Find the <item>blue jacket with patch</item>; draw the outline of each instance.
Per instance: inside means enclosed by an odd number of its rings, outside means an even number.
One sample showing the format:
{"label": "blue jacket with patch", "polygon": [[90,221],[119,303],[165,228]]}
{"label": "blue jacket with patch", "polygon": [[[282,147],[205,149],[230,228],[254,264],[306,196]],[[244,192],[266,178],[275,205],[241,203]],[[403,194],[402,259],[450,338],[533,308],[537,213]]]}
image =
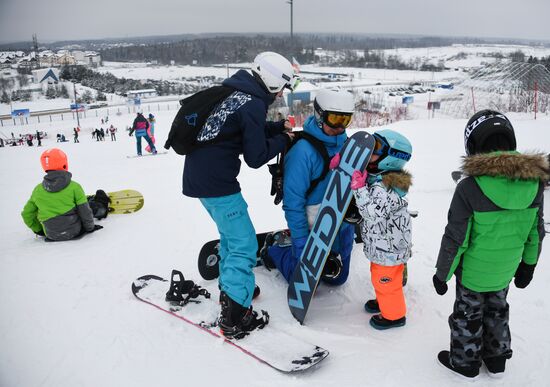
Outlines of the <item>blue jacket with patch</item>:
{"label": "blue jacket with patch", "polygon": [[213,110],[197,137],[198,141],[208,141],[221,134],[224,139],[197,149],[186,156],[183,175],[183,195],[201,198],[227,196],[241,191],[237,178],[240,171],[241,162],[239,157],[242,153],[245,163],[252,168],[258,168],[265,164],[279,153],[283,151],[288,141],[288,136],[282,133],[284,129],[284,121],[276,122],[266,122],[268,106],[274,101],[272,95],[262,88],[250,73],[244,70],[240,70],[232,76],[224,81],[222,85],[231,87],[236,90]]}
{"label": "blue jacket with patch", "polygon": [[[310,195],[306,196],[312,181],[321,175],[324,165],[323,156],[306,140],[299,140],[292,148],[285,157],[285,162],[283,196],[283,207],[288,226],[293,238],[306,237],[309,233],[308,221],[305,207],[320,204],[329,181],[330,173],[318,184]],[[314,116],[310,116],[304,124],[304,131],[312,135],[323,142],[330,157],[334,156],[341,148],[347,139],[347,135],[345,132],[337,136],[328,136],[318,126]]]}

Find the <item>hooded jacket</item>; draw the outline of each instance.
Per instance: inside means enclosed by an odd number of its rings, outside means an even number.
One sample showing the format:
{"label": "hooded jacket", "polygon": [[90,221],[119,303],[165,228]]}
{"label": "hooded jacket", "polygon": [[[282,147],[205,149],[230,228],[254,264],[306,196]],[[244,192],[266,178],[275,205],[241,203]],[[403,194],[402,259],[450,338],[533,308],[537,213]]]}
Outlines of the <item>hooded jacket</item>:
{"label": "hooded jacket", "polygon": [[147,135],[149,127],[150,127],[149,121],[140,113],[138,113],[133,123],[132,130],[135,131],[135,136],[138,137],[142,137],[146,135]]}
{"label": "hooded jacket", "polygon": [[81,186],[77,183],[71,180],[72,174],[66,171],[49,171],[45,176],[42,183],[35,187],[21,214],[26,225],[35,233],[44,232],[47,238],[57,241],[69,240],[80,234],[82,230],[91,231],[95,228],[92,212],[88,204],[87,198]]}
{"label": "hooded jacket", "polygon": [[183,175],[183,194],[187,196],[202,198],[226,196],[240,192],[240,186],[237,180],[241,164],[239,157],[242,153],[245,163],[252,168],[259,168],[285,149],[289,137],[282,133],[284,129],[284,121],[276,122],[266,122],[267,110],[269,106],[273,101],[273,96],[258,83],[251,74],[244,70],[240,70],[231,77],[224,81],[223,84],[236,90],[213,110],[197,137],[199,141],[211,140],[217,136],[222,136],[224,140],[200,147],[186,156]]}
{"label": "hooded jacket", "polygon": [[353,191],[357,207],[363,219],[361,226],[361,232],[364,243],[364,254],[371,262],[385,266],[396,266],[406,263],[411,255],[411,219],[408,209],[408,201],[404,198],[412,184],[412,176],[404,170],[385,173],[381,175],[370,175],[366,186]]}
{"label": "hooded jacket", "polygon": [[[321,176],[325,162],[320,153],[307,141],[303,140],[295,143],[285,157],[284,165],[283,208],[289,229],[293,238],[308,237],[309,229],[315,218],[318,207],[321,202],[330,179],[330,173],[323,179],[308,196],[307,193],[313,180]],[[305,132],[310,134],[322,141],[330,157],[334,156],[341,148],[347,139],[347,135],[345,132],[337,136],[327,136],[317,124],[314,116],[310,116],[304,124],[303,128]]]}
{"label": "hooded jacket", "polygon": [[448,281],[454,273],[465,288],[478,292],[489,292],[502,290],[508,286],[522,260],[527,264],[532,265],[536,264],[541,250],[542,241],[544,237],[543,200],[544,181],[548,178],[548,161],[543,155],[523,155],[516,152],[495,152],[470,156],[464,159],[462,171],[469,176],[459,182],[455,191],[448,214],[448,222],[442,240],[437,263],[437,277],[443,281]]}

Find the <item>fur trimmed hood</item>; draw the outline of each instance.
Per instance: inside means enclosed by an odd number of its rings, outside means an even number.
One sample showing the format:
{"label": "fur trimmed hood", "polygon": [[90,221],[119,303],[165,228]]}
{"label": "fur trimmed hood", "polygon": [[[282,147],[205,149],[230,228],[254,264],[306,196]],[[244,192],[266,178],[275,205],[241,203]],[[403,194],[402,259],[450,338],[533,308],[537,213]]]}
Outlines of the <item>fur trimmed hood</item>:
{"label": "fur trimmed hood", "polygon": [[410,187],[412,186],[412,175],[408,171],[402,170],[395,172],[390,172],[382,175],[382,184],[389,189],[397,189],[408,193]]}
{"label": "fur trimmed hood", "polygon": [[521,154],[517,152],[494,152],[463,157],[462,170],[466,175],[473,176],[503,176],[510,179],[515,179],[528,180],[535,179],[545,181],[549,180],[550,174],[549,160],[546,155],[541,153],[531,154]]}

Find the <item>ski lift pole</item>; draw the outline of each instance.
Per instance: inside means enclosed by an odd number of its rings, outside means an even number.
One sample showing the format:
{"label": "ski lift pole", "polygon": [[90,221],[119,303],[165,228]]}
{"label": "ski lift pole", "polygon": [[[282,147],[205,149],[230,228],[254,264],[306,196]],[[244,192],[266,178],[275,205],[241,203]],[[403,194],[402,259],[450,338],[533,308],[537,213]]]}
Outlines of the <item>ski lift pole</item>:
{"label": "ski lift pole", "polygon": [[535,81],[534,86],[534,93],[535,91],[534,100],[534,117],[535,121],[537,117],[537,111],[538,107],[537,105],[538,87],[538,83],[539,82]]}

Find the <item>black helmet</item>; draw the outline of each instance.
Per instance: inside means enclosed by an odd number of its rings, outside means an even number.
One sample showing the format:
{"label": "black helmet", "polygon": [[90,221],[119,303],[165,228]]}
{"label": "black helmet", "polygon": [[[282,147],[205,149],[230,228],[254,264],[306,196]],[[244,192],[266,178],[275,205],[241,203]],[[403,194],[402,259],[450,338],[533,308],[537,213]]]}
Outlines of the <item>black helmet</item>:
{"label": "black helmet", "polygon": [[464,134],[465,150],[467,155],[472,155],[480,153],[487,153],[493,151],[511,151],[516,149],[516,141],[513,126],[506,116],[496,111],[490,110],[483,110],[474,114],[469,120],[465,128]]}

